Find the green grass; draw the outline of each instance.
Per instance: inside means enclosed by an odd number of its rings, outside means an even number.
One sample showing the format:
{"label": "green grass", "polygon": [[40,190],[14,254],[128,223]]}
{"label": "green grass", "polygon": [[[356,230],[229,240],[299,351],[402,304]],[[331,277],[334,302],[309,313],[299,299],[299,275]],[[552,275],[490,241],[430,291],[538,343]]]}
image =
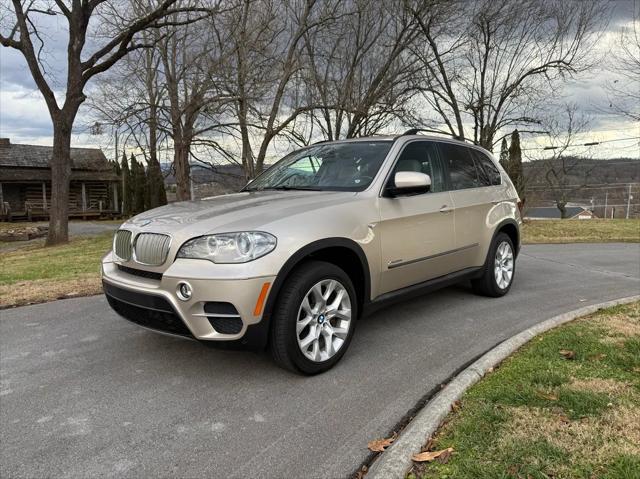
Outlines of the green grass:
{"label": "green grass", "polygon": [[[424,478],[559,478],[640,478],[640,416],[637,412],[640,405],[640,303],[604,310],[556,329],[536,338],[473,387],[464,395],[456,412],[451,413],[429,446],[432,451],[453,447],[455,453],[445,465],[437,462],[426,465],[416,465],[410,476]],[[561,349],[575,352],[574,359],[565,359],[560,353]]]}
{"label": "green grass", "polygon": [[524,224],[522,232],[523,242],[528,244],[541,243],[573,243],[596,242],[640,242],[640,219],[624,220],[620,219],[610,220],[595,219],[591,220],[529,220]]}
{"label": "green grass", "polygon": [[113,233],[105,233],[95,236],[73,238],[68,244],[44,248],[41,244],[31,244],[14,251],[0,252],[0,294],[2,306],[13,306],[55,299],[69,295],[97,294],[100,290],[99,271],[101,259],[111,247]]}
{"label": "green grass", "polygon": [[76,238],[64,245],[51,247],[33,246],[2,254],[0,261],[2,267],[0,271],[0,285],[8,285],[22,281],[49,279],[57,279],[62,280],[76,278],[80,275],[98,273],[101,259],[110,248],[113,236],[112,232],[96,236]]}

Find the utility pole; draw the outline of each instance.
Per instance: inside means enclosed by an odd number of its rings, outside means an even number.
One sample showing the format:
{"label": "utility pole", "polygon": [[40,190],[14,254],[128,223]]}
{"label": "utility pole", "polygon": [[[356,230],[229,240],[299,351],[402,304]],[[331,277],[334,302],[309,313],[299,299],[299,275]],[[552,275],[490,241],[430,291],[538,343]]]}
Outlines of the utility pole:
{"label": "utility pole", "polygon": [[607,219],[607,214],[608,196],[608,192],[609,191],[605,192],[605,199],[604,212],[604,216],[603,214],[604,219]]}
{"label": "utility pole", "polygon": [[626,219],[629,219],[630,206],[632,197],[631,192],[631,184],[629,184],[628,189],[628,199],[627,204]]}

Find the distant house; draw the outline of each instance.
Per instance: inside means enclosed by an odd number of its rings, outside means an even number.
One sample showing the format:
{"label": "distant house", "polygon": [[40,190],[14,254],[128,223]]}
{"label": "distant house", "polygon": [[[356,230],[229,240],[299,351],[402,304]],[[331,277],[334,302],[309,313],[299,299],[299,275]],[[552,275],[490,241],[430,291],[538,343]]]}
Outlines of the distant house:
{"label": "distant house", "polygon": [[[536,207],[526,210],[524,218],[530,220],[538,220],[561,219],[560,210],[556,207]],[[566,209],[567,219],[580,219],[580,220],[597,218],[596,217],[593,212],[581,206],[567,206]]]}
{"label": "distant house", "polygon": [[[50,164],[53,148],[39,145],[12,144],[8,138],[0,138],[0,218],[7,220],[16,219],[47,219],[51,204],[51,175]],[[117,183],[119,178],[101,150],[88,148],[71,148],[72,164],[69,203],[69,214],[73,217],[84,217],[109,216],[118,213]]]}

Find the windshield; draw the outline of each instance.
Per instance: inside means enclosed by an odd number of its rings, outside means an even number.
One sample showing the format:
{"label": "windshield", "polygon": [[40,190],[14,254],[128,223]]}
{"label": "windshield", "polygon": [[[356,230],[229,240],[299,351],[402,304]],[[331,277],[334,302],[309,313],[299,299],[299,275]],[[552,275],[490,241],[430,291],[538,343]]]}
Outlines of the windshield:
{"label": "windshield", "polygon": [[334,143],[314,146],[294,152],[282,159],[249,184],[244,190],[249,191],[279,189],[286,190],[293,189],[297,190],[362,191],[371,183],[392,145],[391,141],[360,141],[356,142]]}

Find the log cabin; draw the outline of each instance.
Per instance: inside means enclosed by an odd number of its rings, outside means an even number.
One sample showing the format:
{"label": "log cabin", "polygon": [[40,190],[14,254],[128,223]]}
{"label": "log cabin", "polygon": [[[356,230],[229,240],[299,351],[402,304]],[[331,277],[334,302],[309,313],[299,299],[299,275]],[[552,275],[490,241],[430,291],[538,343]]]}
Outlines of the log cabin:
{"label": "log cabin", "polygon": [[[51,175],[50,164],[53,148],[47,146],[20,144],[12,144],[8,138],[0,138],[0,218],[5,221],[47,219],[51,202]],[[69,199],[69,217],[81,218],[112,217],[118,214],[119,204],[117,187],[119,178],[101,150],[92,148],[71,148],[71,156],[72,164]]]}

